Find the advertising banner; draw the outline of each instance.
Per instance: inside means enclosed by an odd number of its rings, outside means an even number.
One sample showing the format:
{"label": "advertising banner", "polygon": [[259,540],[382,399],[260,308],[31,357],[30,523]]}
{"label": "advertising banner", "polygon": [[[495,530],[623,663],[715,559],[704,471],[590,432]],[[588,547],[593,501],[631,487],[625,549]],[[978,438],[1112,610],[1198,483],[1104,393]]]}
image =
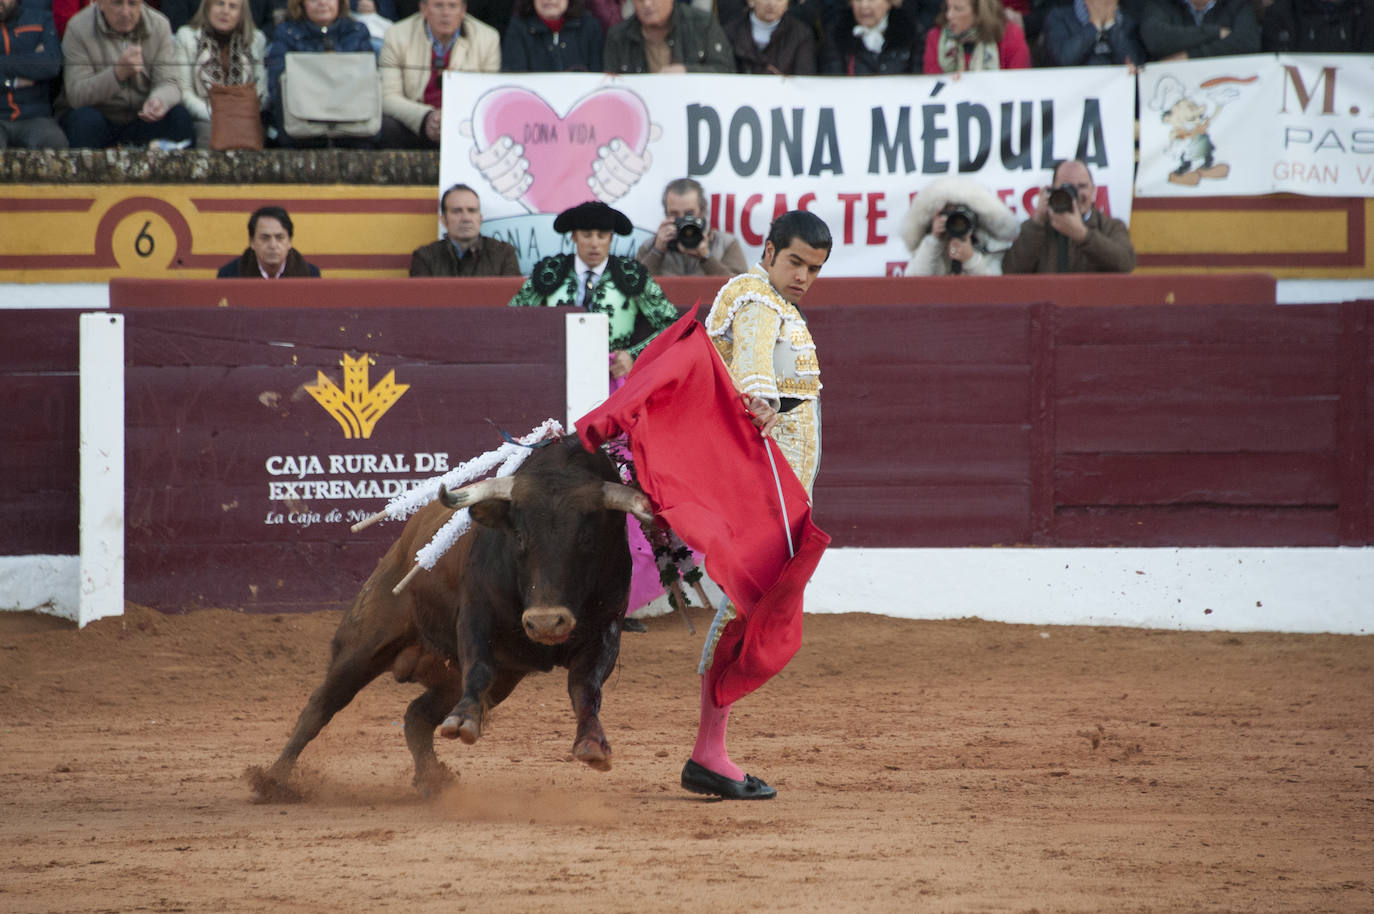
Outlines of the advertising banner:
{"label": "advertising banner", "polygon": [[794,78],[700,74],[611,77],[594,74],[446,74],[440,185],[467,183],[480,193],[485,233],[515,244],[527,273],[538,258],[566,249],[551,227],[557,212],[588,199],[598,198],[627,213],[636,229],[630,238],[615,240],[614,253],[631,255],[660,225],[664,184],[681,176],[698,179],[707,191],[711,226],[736,235],[751,260],[760,256],[770,220],[789,209],[804,208],[825,218],[837,242],[825,275],[874,276],[898,274],[911,256],[898,237],[911,197],[933,180],[952,175],[971,177],[997,193],[1020,218],[1026,218],[1057,159],[1084,158],[1097,178],[1099,209],[1130,219],[1135,81],[1123,67],[966,74],[954,82],[944,77]]}
{"label": "advertising banner", "polygon": [[1374,197],[1374,58],[1370,55],[1305,55],[1285,54],[1220,57],[1173,63],[1153,63],[1141,74],[1140,163],[1135,192],[1144,197],[1233,196],[1288,192],[1312,196]]}

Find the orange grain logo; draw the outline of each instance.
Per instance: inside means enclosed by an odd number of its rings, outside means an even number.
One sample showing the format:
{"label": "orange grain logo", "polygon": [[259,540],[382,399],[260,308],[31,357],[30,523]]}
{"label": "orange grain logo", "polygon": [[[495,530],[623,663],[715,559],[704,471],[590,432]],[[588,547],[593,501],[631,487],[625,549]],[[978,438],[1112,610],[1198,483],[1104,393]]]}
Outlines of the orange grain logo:
{"label": "orange grain logo", "polygon": [[389,371],[375,386],[369,386],[369,369],[376,361],[365,353],[356,360],[345,353],[342,357],[343,385],[342,390],[322,372],[317,372],[317,381],[312,385],[306,385],[305,390],[341,425],[346,438],[370,438],[377,422],[400,398],[410,387],[406,384],[396,384],[393,371]]}

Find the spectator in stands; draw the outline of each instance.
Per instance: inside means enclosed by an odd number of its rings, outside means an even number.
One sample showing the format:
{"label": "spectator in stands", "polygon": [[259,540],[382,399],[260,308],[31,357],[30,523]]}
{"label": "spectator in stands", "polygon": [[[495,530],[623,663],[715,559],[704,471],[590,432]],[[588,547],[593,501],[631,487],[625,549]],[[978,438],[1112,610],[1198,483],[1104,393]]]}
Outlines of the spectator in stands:
{"label": "spectator in stands", "polygon": [[828,30],[821,54],[820,71],[826,74],[861,75],[884,75],[921,72],[921,59],[916,22],[903,7],[901,0],[851,0],[848,9],[840,12],[833,26]]}
{"label": "spectator in stands", "polygon": [[604,68],[610,73],[668,73],[699,72],[736,73],[734,57],[727,37],[713,15],[684,3],[675,3],[671,0],[633,0],[634,15],[612,27],[607,36],[604,53]]}
{"label": "spectator in stands", "polygon": [[501,63],[500,36],[491,26],[468,14],[464,0],[420,0],[419,12],[399,22],[387,33],[381,57],[383,102],[382,146],[389,148],[439,148],[443,96],[442,75],[445,71],[499,72]]}
{"label": "spectator in stands", "polygon": [[504,35],[501,52],[501,70],[508,72],[565,72],[570,71],[603,72],[604,34],[597,19],[588,14],[584,0],[518,0],[515,18],[511,19]]}
{"label": "spectator in stands", "polygon": [[1136,258],[1127,227],[1120,220],[1106,216],[1095,208],[1096,188],[1087,165],[1080,160],[1066,160],[1058,164],[1052,174],[1052,186],[1041,188],[1034,215],[1022,224],[1020,232],[1003,258],[1003,273],[1043,273],[1132,272]]}
{"label": "spectator in stands", "polygon": [[1179,60],[1228,55],[1255,53],[1260,50],[1260,29],[1250,0],[1146,0],[1141,13],[1140,33],[1142,42],[1150,60]]}
{"label": "spectator in stands", "polygon": [[730,41],[738,72],[747,74],[812,75],[818,73],[816,35],[800,18],[785,16],[790,0],[748,0],[748,7],[734,18],[724,23],[723,30]]}
{"label": "spectator in stands", "polygon": [[740,244],[733,235],[708,228],[709,216],[705,193],[700,183],[691,178],[680,178],[668,183],[663,194],[664,218],[654,238],[643,243],[637,251],[636,258],[652,275],[693,276],[730,276],[748,271],[748,265]]}
{"label": "spectator in stands", "polygon": [[1311,53],[1374,53],[1374,0],[1276,0],[1263,14],[1261,47],[1265,51]]}
{"label": "spectator in stands", "polygon": [[[324,140],[304,141],[287,136],[285,132],[281,78],[285,68],[285,56],[289,53],[372,52],[370,33],[365,26],[352,18],[348,9],[338,0],[288,0],[288,16],[276,29],[269,47],[266,62],[269,90],[269,108],[277,142],[280,146],[299,146],[324,145]],[[375,138],[334,139],[335,145],[369,147],[375,145]]]}
{"label": "spectator in stands", "polygon": [[63,42],[64,92],[60,101],[68,108],[59,118],[72,148],[102,148],[115,145],[144,145],[162,140],[189,145],[195,136],[191,116],[181,103],[180,80],[181,56],[164,15],[143,5],[142,0],[99,0],[72,16]]}
{"label": "spectator in stands", "polygon": [[926,35],[923,70],[926,74],[1025,68],[1031,67],[1030,53],[1022,27],[1008,18],[1000,0],[946,0],[934,26]]}
{"label": "spectator in stands", "polygon": [[240,257],[225,264],[217,273],[217,278],[257,278],[268,279],[291,278],[320,278],[319,268],[307,262],[293,246],[293,223],[286,210],[276,206],[263,206],[251,213],[248,225],[250,244]]}
{"label": "spectator in stands", "polygon": [[1118,0],[1076,0],[1071,4],[1058,5],[1049,10],[1044,23],[1044,44],[1048,61],[1052,66],[1113,65],[1143,66],[1146,59],[1144,49],[1140,42],[1138,22],[1130,13],[1119,8]]}
{"label": "spectator in stands", "polygon": [[245,0],[204,0],[188,24],[178,29],[175,37],[186,65],[179,70],[182,100],[193,120],[197,147],[208,148],[210,141],[210,86],[255,84],[260,107],[265,109],[268,99],[268,84],[265,64],[266,38],[255,26],[245,6]]}
{"label": "spectator in stands", "polygon": [[394,0],[350,0],[350,9],[353,17],[368,29],[374,52],[379,54],[383,46],[385,35],[396,20]]}
{"label": "spectator in stands", "polygon": [[0,111],[0,151],[12,146],[30,148],[67,148],[67,138],[53,116],[51,105],[51,84],[60,75],[62,62],[61,48],[49,11],[40,5],[24,5],[22,0],[0,0],[0,91],[3,102]]}
{"label": "spectator in stands", "polygon": [[592,312],[606,314],[610,322],[610,376],[616,380],[628,374],[636,357],[651,339],[677,319],[679,314],[644,267],[634,259],[610,254],[611,233],[626,236],[633,230],[628,217],[604,203],[589,201],[563,211],[554,221],[554,231],[570,234],[576,253],[551,255],[536,262],[529,278],[509,303],[511,307],[530,306],[581,306]]}
{"label": "spectator in stands", "polygon": [[440,215],[445,231],[445,238],[418,248],[413,252],[409,275],[413,277],[496,276],[517,276],[521,274],[516,250],[511,244],[480,234],[482,219],[479,197],[467,184],[457,184],[445,191],[441,198]]}
{"label": "spectator in stands", "polygon": [[[199,0],[160,0],[158,7],[161,12],[167,16],[174,34],[190,22],[193,16],[201,7]],[[264,38],[275,29],[272,0],[245,0],[244,4],[248,15],[256,28],[263,32]],[[55,4],[63,0],[55,0]]]}
{"label": "spectator in stands", "polygon": [[55,28],[60,40],[64,38],[67,25],[70,20],[77,12],[90,4],[90,0],[52,0],[51,10]]}
{"label": "spectator in stands", "polygon": [[935,180],[919,192],[903,220],[901,236],[911,256],[904,273],[908,276],[936,276],[952,274],[1001,275],[1003,255],[1019,231],[1016,217],[994,193],[970,178],[953,176]]}

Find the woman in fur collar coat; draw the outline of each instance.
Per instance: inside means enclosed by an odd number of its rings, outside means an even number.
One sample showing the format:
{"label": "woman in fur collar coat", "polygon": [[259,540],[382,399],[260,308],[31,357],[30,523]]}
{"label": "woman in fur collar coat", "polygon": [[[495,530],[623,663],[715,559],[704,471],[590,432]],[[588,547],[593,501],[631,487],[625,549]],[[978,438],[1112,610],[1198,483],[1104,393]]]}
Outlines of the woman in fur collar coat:
{"label": "woman in fur collar coat", "polygon": [[[1019,232],[1019,223],[1014,215],[996,195],[974,180],[961,177],[950,177],[933,181],[918,193],[903,221],[902,238],[912,256],[905,270],[906,276],[926,276],[962,273],[973,275],[1000,275],[1003,254]],[[972,231],[962,236],[958,229],[963,220],[973,222]]]}

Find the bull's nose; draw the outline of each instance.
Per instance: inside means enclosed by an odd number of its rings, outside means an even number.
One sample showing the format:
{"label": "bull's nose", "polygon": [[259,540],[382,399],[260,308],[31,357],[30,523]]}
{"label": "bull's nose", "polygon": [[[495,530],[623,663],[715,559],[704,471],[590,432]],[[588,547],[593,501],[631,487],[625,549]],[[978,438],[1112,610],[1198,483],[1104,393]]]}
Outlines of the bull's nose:
{"label": "bull's nose", "polygon": [[545,644],[560,644],[568,639],[576,625],[576,619],[566,607],[531,607],[522,614],[522,625],[526,634],[531,640]]}

